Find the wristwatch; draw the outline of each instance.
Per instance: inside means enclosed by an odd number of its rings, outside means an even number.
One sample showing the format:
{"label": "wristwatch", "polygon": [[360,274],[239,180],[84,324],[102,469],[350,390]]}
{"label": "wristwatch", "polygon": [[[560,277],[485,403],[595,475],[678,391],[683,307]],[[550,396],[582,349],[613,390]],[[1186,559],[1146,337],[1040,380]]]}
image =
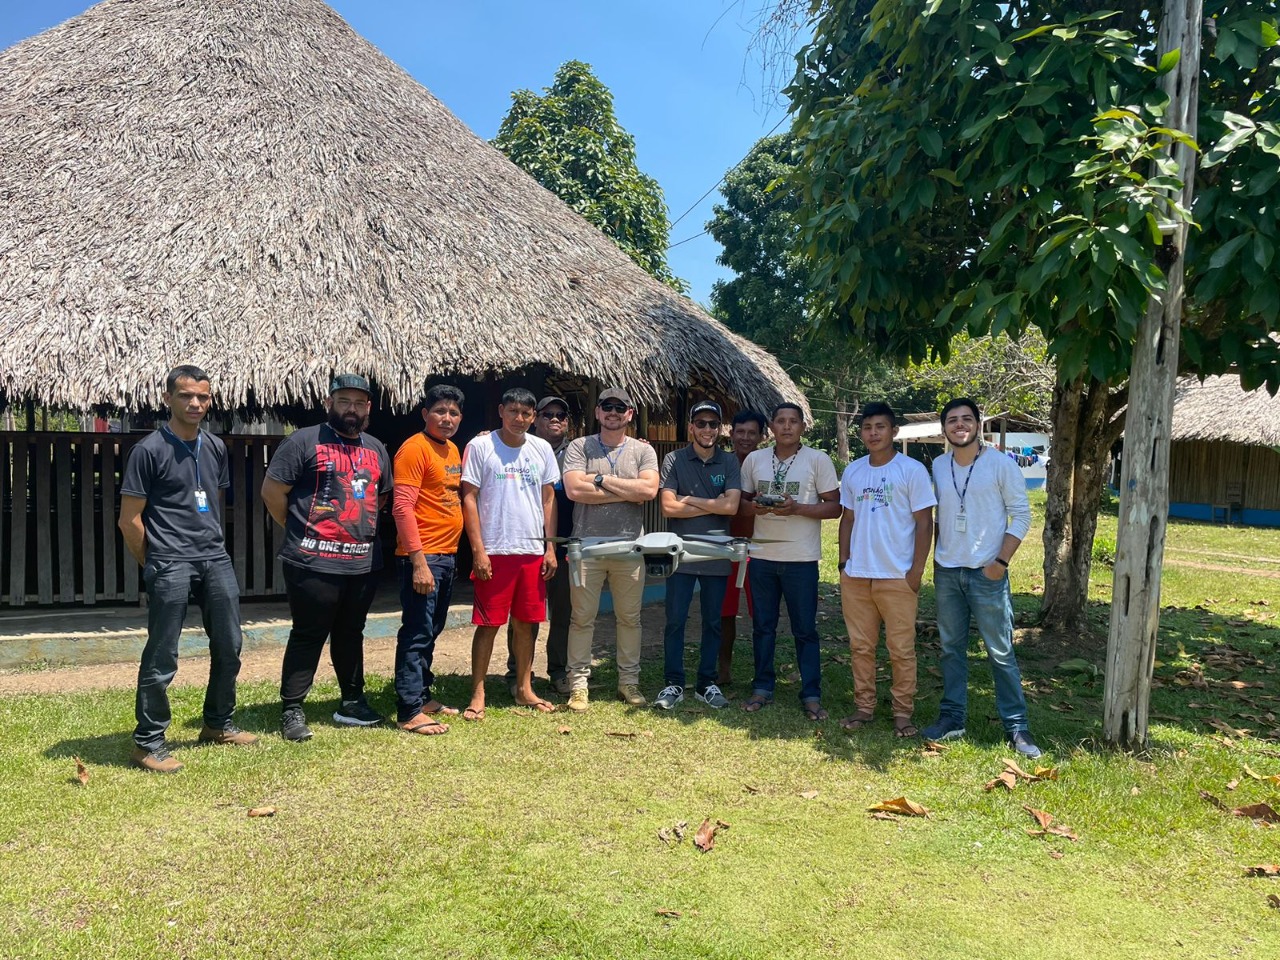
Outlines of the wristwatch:
{"label": "wristwatch", "polygon": [[593,480],[594,486],[597,488],[602,488],[604,479],[603,474],[597,473]]}

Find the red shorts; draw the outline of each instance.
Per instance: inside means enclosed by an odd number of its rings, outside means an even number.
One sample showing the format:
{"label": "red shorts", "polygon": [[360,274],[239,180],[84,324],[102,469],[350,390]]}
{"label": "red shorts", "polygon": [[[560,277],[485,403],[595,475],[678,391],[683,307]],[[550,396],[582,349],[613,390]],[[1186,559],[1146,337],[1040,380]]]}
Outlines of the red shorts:
{"label": "red shorts", "polygon": [[504,626],[511,617],[528,623],[542,623],[546,618],[546,583],[541,577],[542,555],[491,555],[492,579],[479,581],[473,572],[471,576],[474,587],[473,624],[487,626]]}
{"label": "red shorts", "polygon": [[[736,586],[739,564],[735,561],[732,565],[732,572],[728,579],[726,592],[721,612],[721,618],[736,617],[740,606],[739,598],[741,593],[746,595],[748,613],[753,615],[753,601],[750,586],[749,574],[744,581],[741,590]],[[742,562],[749,563],[749,559]]]}

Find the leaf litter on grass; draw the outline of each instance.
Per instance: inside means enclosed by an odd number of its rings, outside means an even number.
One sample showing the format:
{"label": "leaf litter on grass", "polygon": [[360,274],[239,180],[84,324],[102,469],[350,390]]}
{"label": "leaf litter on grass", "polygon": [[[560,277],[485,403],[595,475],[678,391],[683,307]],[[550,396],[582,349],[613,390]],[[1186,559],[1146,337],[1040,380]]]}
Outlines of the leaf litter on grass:
{"label": "leaf litter on grass", "polygon": [[1023,805],[1023,809],[1027,811],[1039,824],[1039,829],[1028,828],[1026,831],[1029,836],[1046,837],[1050,835],[1057,836],[1076,842],[1079,838],[1072,829],[1064,825],[1054,823],[1054,816],[1046,811],[1034,808],[1028,805]]}
{"label": "leaf litter on grass", "polygon": [[[885,814],[891,817],[894,815],[927,818],[930,813],[928,809],[904,796],[892,799],[881,801],[867,808],[873,814]],[[881,816],[875,819],[883,819]]]}

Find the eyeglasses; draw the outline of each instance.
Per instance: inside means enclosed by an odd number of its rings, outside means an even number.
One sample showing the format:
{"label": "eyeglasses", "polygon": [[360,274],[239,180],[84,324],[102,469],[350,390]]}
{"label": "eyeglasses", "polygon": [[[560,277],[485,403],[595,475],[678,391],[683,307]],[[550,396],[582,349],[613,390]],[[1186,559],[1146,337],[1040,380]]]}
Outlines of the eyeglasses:
{"label": "eyeglasses", "polygon": [[607,402],[599,404],[600,409],[605,412],[624,413],[629,409],[628,406],[622,403]]}
{"label": "eyeglasses", "polygon": [[351,400],[343,398],[339,398],[332,401],[334,407],[339,410],[345,410],[350,409],[361,410],[368,409],[371,405],[369,400]]}
{"label": "eyeglasses", "polygon": [[542,412],[540,415],[542,419],[553,420],[567,420],[569,415],[565,412]]}
{"label": "eyeglasses", "polygon": [[698,421],[694,421],[692,425],[697,429],[719,429],[721,426],[721,422],[714,420],[702,420]]}

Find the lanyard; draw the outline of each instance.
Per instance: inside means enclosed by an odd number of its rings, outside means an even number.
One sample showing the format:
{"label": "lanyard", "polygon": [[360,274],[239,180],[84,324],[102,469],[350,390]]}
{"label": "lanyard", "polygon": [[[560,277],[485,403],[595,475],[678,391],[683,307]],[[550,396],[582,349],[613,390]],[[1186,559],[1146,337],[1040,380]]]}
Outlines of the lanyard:
{"label": "lanyard", "polygon": [[186,441],[176,435],[166,423],[162,429],[177,441],[192,454],[195,463],[196,479],[195,491],[203,491],[200,470],[200,454],[202,446],[202,432],[197,431],[197,436],[194,447]]}
{"label": "lanyard", "polygon": [[363,441],[363,432],[357,437],[359,454],[353,459],[352,452],[352,444],[331,426],[327,425],[344,451],[348,462],[348,470],[352,472],[363,466],[365,448]]}
{"label": "lanyard", "polygon": [[779,492],[784,485],[790,469],[797,457],[800,451],[798,450],[794,454],[785,461],[779,461],[776,455],[776,452],[772,452],[774,475],[774,493]]}
{"label": "lanyard", "polygon": [[597,435],[597,442],[601,449],[602,453],[609,465],[611,475],[616,475],[616,471],[617,463],[626,444],[626,437],[618,446],[615,455],[611,457],[608,452],[609,448],[604,444],[599,433]]}
{"label": "lanyard", "polygon": [[951,474],[953,482],[953,486],[959,499],[959,511],[962,516],[965,512],[965,498],[971,477],[977,462],[985,448],[980,442],[978,452],[973,461],[969,466],[965,484],[963,490],[960,489],[956,480],[954,454],[951,463]]}

